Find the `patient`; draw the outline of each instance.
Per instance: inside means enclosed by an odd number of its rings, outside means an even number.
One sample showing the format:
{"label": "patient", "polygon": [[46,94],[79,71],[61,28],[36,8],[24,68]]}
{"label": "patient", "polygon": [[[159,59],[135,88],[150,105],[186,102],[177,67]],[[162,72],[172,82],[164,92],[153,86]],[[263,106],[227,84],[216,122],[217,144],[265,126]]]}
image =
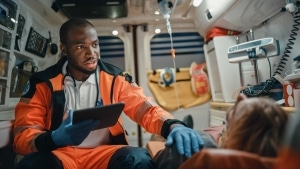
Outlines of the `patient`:
{"label": "patient", "polygon": [[251,98],[247,98],[244,94],[240,94],[237,99],[235,104],[228,112],[226,117],[227,123],[226,122],[227,129],[223,138],[223,142],[219,144],[221,148],[225,148],[239,150],[257,154],[258,155],[268,157],[277,157],[278,150],[281,146],[280,143],[284,133],[284,130],[288,120],[288,116],[281,107],[272,100],[268,98],[261,97]]}
{"label": "patient", "polygon": [[[218,143],[218,148],[236,150],[252,153],[264,157],[275,157],[278,155],[278,151],[281,147],[281,142],[288,119],[288,114],[277,104],[271,99],[262,97],[248,98],[244,94],[240,94],[237,98],[235,104],[228,110],[226,117],[226,125],[212,127],[204,130],[204,132],[211,134]],[[180,169],[184,169],[189,168],[189,169],[200,168],[209,165],[220,165],[218,164],[207,164],[214,161],[214,160],[209,161],[208,156],[201,154],[202,152],[207,153],[206,148],[212,148],[213,146],[206,145],[207,143],[204,138],[204,149],[194,155],[188,159],[171,151],[176,151],[175,147],[161,151],[155,156],[164,156],[164,161],[156,161],[158,165],[157,169],[177,169],[180,165]],[[218,131],[222,130],[222,126],[225,126],[222,137],[217,137],[214,130],[217,129]],[[235,160],[233,165],[239,166],[238,165]],[[221,164],[223,169],[225,164]],[[198,159],[206,159],[203,161]],[[226,165],[230,166],[230,164],[226,164]],[[212,152],[211,156],[213,156]]]}
{"label": "patient", "polygon": [[224,135],[219,138],[218,139],[219,150],[209,149],[204,149],[197,153],[180,165],[179,169],[201,169],[209,167],[211,169],[221,168],[224,169],[231,169],[235,168],[244,169],[258,168],[263,169],[267,169],[274,168],[276,156],[278,156],[278,151],[284,146],[281,142],[288,120],[288,116],[279,105],[278,105],[271,99],[261,97],[253,98],[247,98],[243,93],[237,97],[236,104],[227,112],[226,121],[227,119]]}

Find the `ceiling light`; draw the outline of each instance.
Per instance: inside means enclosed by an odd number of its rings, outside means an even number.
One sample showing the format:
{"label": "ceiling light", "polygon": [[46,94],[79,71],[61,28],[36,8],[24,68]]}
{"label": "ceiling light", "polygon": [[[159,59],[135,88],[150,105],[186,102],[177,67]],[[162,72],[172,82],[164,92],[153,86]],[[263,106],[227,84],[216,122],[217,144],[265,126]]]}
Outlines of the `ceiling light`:
{"label": "ceiling light", "polygon": [[156,28],[155,31],[156,35],[157,34],[161,32],[161,29],[160,28]]}
{"label": "ceiling light", "polygon": [[15,23],[17,23],[17,22],[14,18],[10,18],[11,21]]}
{"label": "ceiling light", "polygon": [[113,30],[112,33],[112,34],[116,36],[117,34],[118,36],[118,31],[117,30]]}
{"label": "ceiling light", "polygon": [[193,5],[194,7],[198,7],[202,2],[202,0],[193,0]]}

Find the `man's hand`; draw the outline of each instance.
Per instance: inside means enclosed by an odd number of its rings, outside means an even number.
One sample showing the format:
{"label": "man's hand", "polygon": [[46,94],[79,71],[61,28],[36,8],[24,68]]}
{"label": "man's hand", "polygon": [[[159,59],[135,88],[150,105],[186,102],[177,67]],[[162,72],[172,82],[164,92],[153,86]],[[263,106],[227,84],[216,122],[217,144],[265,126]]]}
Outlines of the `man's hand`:
{"label": "man's hand", "polygon": [[166,146],[170,147],[173,143],[175,143],[179,154],[184,155],[187,157],[191,157],[192,154],[197,152],[204,147],[204,143],[202,139],[198,133],[194,130],[184,126],[180,125],[176,126],[174,126],[168,136],[166,142]]}
{"label": "man's hand", "polygon": [[62,123],[59,128],[58,128],[51,133],[52,138],[54,143],[58,146],[62,147],[63,146],[68,146],[66,145],[74,146],[78,145],[87,137],[90,132],[98,126],[100,122],[91,119],[87,120],[74,124],[72,124],[72,119],[73,111],[69,109],[68,116]]}

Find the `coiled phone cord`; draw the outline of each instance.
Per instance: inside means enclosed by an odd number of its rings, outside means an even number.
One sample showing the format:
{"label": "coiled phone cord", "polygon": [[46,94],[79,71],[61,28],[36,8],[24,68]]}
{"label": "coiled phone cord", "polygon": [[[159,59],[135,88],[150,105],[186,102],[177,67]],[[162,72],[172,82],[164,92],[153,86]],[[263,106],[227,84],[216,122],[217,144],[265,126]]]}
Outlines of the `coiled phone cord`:
{"label": "coiled phone cord", "polygon": [[270,79],[266,80],[265,85],[262,90],[257,93],[252,93],[250,89],[248,88],[245,89],[240,92],[243,93],[249,97],[256,97],[266,95],[273,87],[276,83],[279,83],[274,76],[277,75],[281,75],[282,72],[284,67],[285,67],[286,63],[288,60],[287,58],[289,57],[291,52],[290,50],[293,49],[294,42],[296,39],[298,29],[299,31],[300,21],[300,13],[298,12],[296,12],[294,16],[294,21],[293,28],[291,31],[290,37],[288,40],[288,42],[283,54],[282,58],[273,75]]}
{"label": "coiled phone cord", "polygon": [[294,16],[294,20],[293,29],[291,30],[290,39],[289,37],[288,42],[284,52],[281,60],[278,66],[273,75],[274,76],[276,74],[282,75],[281,74],[286,64],[286,61],[288,61],[289,54],[292,52],[289,50],[293,49],[294,42],[296,39],[298,29],[299,31],[300,21],[300,13],[298,12],[296,12]]}

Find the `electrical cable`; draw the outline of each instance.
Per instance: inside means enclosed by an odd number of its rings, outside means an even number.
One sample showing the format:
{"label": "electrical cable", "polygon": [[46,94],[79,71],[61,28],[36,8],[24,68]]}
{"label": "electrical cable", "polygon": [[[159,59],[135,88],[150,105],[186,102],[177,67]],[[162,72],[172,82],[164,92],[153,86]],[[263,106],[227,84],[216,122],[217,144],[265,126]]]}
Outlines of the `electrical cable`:
{"label": "electrical cable", "polygon": [[269,57],[267,57],[267,58],[269,65],[269,73],[270,79],[272,77],[271,72],[271,63]]}
{"label": "electrical cable", "polygon": [[168,19],[167,26],[168,32],[170,36],[171,48],[170,52],[172,57],[174,70],[174,86],[175,92],[177,103],[178,109],[180,108],[179,101],[178,93],[177,89],[176,80],[176,74],[177,70],[176,68],[175,53],[175,49],[173,47],[173,41],[172,36],[171,25]]}
{"label": "electrical cable", "polygon": [[280,62],[275,71],[273,75],[270,79],[266,80],[265,84],[262,90],[257,93],[253,93],[248,87],[240,92],[243,93],[249,97],[256,97],[265,95],[273,88],[276,83],[278,84],[279,83],[275,77],[273,76],[279,75],[281,75],[282,72],[284,67],[285,67],[286,63],[288,60],[289,54],[292,52],[289,50],[293,49],[294,42],[296,39],[298,29],[299,31],[300,21],[300,13],[298,12],[297,12],[293,15],[294,21],[293,28],[291,31],[290,37],[288,40],[287,46],[286,47],[284,51]]}
{"label": "electrical cable", "polygon": [[277,74],[281,75],[282,72],[284,67],[285,67],[286,63],[288,60],[289,54],[292,52],[289,50],[293,49],[292,45],[294,45],[294,41],[296,40],[297,32],[299,30],[300,22],[300,13],[298,12],[296,12],[294,16],[294,20],[293,29],[291,30],[290,39],[289,37],[288,42],[283,54],[282,58],[278,66],[273,75]]}
{"label": "electrical cable", "polygon": [[175,92],[177,103],[177,109],[181,108],[180,107],[179,103],[178,90],[177,92],[176,78],[176,72],[177,74],[176,65],[175,58],[173,58],[173,65],[175,73],[174,74],[174,80],[175,78],[174,82],[174,86]]}

